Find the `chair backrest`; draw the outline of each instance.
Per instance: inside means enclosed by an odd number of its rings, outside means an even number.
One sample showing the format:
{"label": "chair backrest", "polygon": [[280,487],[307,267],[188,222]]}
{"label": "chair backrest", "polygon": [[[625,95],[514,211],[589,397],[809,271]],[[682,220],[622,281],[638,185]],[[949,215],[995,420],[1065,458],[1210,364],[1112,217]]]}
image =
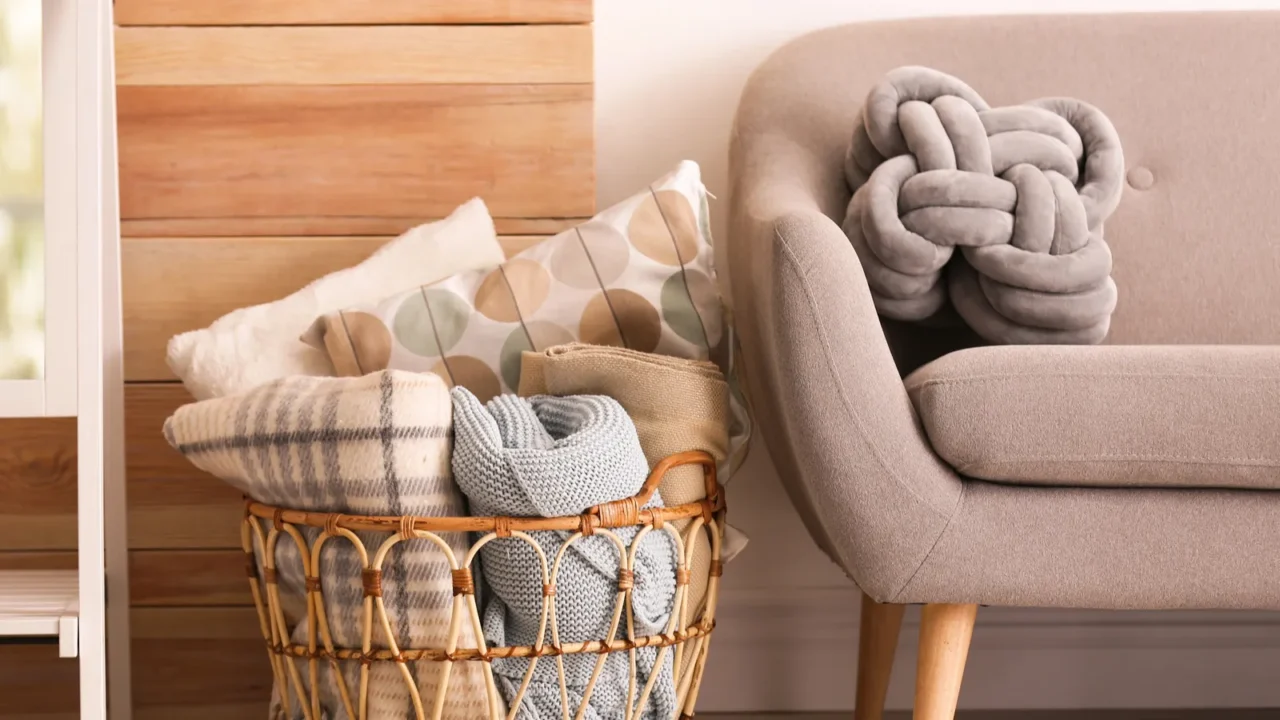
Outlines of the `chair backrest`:
{"label": "chair backrest", "polygon": [[[849,25],[814,33],[781,50],[760,71],[792,76],[794,83],[773,82],[773,130],[832,157],[831,183],[842,182],[837,169],[849,143],[854,118],[868,89],[890,68],[911,64],[935,67],[964,79],[994,106],[1049,96],[1074,96],[1098,106],[1113,120],[1123,143],[1127,176],[1123,200],[1104,231],[1113,253],[1119,300],[1107,342],[1114,344],[1268,344],[1280,342],[1280,66],[1273,49],[1280,40],[1280,12],[985,17],[917,20]],[[848,190],[826,193],[825,211],[840,222]]]}

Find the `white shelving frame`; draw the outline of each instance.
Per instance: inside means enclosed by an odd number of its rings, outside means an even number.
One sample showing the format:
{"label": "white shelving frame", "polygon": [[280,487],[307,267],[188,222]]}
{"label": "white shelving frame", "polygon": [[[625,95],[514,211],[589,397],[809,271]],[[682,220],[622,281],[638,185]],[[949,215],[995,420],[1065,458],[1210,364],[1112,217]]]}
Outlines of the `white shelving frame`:
{"label": "white shelving frame", "polygon": [[60,656],[78,658],[81,720],[106,720],[110,701],[111,720],[131,720],[128,572],[123,436],[123,366],[120,285],[120,259],[112,0],[42,0],[45,191],[45,363],[42,378],[31,380],[0,380],[0,417],[74,416],[77,420],[77,571],[0,572],[0,635],[58,637]]}

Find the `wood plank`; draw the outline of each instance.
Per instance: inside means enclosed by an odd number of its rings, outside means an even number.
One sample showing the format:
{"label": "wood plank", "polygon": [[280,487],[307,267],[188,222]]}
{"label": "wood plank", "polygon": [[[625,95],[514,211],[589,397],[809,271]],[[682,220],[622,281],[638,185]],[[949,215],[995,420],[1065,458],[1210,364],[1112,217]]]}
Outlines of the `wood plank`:
{"label": "wood plank", "polygon": [[[180,405],[191,400],[180,384],[136,384],[126,387],[126,455],[129,508],[129,540],[133,549],[239,548],[239,520],[244,512],[240,495],[235,489],[196,469],[168,445],[161,434],[162,421]],[[0,436],[6,437],[6,450],[0,456],[0,550],[70,550],[76,548],[74,422],[26,419],[0,422]],[[66,465],[66,469],[51,473],[50,468]]]}
{"label": "wood plank", "polygon": [[255,611],[251,608],[185,608],[181,609],[135,609],[131,615],[133,639],[134,707],[140,710],[153,706],[199,706],[214,700],[219,704],[237,704],[260,703],[264,714],[270,693],[271,675]]}
{"label": "wood plank", "polygon": [[246,557],[241,550],[199,550],[177,551],[172,550],[152,551],[135,550],[130,552],[130,571],[131,605],[135,607],[164,606],[252,606],[252,600],[245,574]]}
{"label": "wood plank", "polygon": [[[174,378],[164,361],[168,339],[181,332],[205,327],[233,309],[281,299],[325,274],[357,264],[391,239],[384,237],[333,237],[315,238],[285,237],[281,238],[127,239],[123,242],[122,260],[126,379],[131,380],[168,380]],[[509,257],[543,239],[539,236],[505,236],[500,239]]]}
{"label": "wood plank", "polygon": [[298,219],[443,217],[471,197],[483,196],[493,216],[520,218],[557,218],[591,216],[594,212],[594,167],[592,89],[589,85],[332,86],[122,87],[118,90],[122,219],[274,219],[292,223]]}
{"label": "wood plank", "polygon": [[116,67],[118,85],[336,85],[434,83],[592,83],[592,28],[588,25],[386,25],[330,27],[121,27],[116,30]]}
{"label": "wood plank", "polygon": [[7,645],[0,648],[0,696],[3,700],[0,717],[72,713],[78,717],[78,663],[58,657],[57,645]]}
{"label": "wood plank", "polygon": [[212,702],[235,705],[259,703],[260,713],[265,714],[270,693],[271,675],[255,609],[245,608],[134,609],[131,619],[133,637],[134,703],[139,712],[155,706],[198,706]]}
{"label": "wood plank", "polygon": [[240,493],[232,487],[194,467],[167,443],[162,434],[163,421],[181,405],[192,401],[185,389],[176,384],[131,384],[126,387],[126,461],[129,505],[129,544],[132,549],[219,548],[239,548],[239,521],[243,515],[243,503]]}
{"label": "wood plank", "polygon": [[256,613],[252,607],[239,608],[160,608],[132,609],[131,614],[131,635],[134,641],[163,640],[161,641],[214,639],[221,640],[251,640],[257,643],[255,649],[263,653],[265,662],[265,651]]}
{"label": "wood plank", "polygon": [[74,418],[15,419],[0,419],[0,437],[4,437],[4,451],[0,453],[0,549],[28,547],[53,547],[74,548],[76,535],[76,422]]}
{"label": "wood plank", "polygon": [[181,332],[204,327],[231,310],[279,299],[330,272],[359,263],[384,243],[387,238],[239,238],[208,240],[125,240],[122,247],[125,366],[127,380],[170,379],[174,377],[165,364],[165,348],[169,338]]}
{"label": "wood plank", "polygon": [[[133,720],[262,720],[266,707],[262,702],[238,703],[219,703],[214,699],[203,699],[199,705],[166,705],[135,708],[132,714]],[[4,720],[79,720],[81,715],[77,711],[12,714],[0,708],[0,717]],[[74,683],[66,687],[66,692],[74,693],[76,689]],[[1229,717],[1216,720],[1231,720]],[[0,660],[0,668],[5,664]]]}
{"label": "wood plank", "polygon": [[[130,552],[130,602],[133,607],[208,606],[252,606],[252,599],[244,576],[245,556],[240,550],[135,550]],[[75,569],[77,562],[75,551],[51,551],[47,552],[0,552],[0,570],[26,570]]]}
{"label": "wood plank", "polygon": [[6,514],[57,515],[76,512],[76,418],[0,418],[0,435],[3,439],[4,452],[0,453],[0,480],[4,488],[0,495],[0,511]]}
{"label": "wood plank", "polygon": [[[271,676],[254,609],[248,608],[133,609],[131,616],[135,717],[188,719],[265,717],[270,690]],[[57,658],[56,646],[6,646],[0,649],[0,717],[77,716],[77,663]],[[231,711],[223,716],[209,714],[213,708]],[[251,705],[258,708],[251,716],[246,711]]]}
{"label": "wood plank", "polygon": [[77,557],[75,551],[54,551],[50,552],[0,552],[0,571],[9,570],[71,570],[77,568]]}
{"label": "wood plank", "polygon": [[500,236],[499,239],[500,244],[506,257],[510,258],[515,256],[527,249],[543,242],[548,238],[544,236]]}
{"label": "wood plank", "polygon": [[[294,237],[397,236],[418,225],[442,219],[438,217],[332,217],[207,218],[133,219],[122,222],[122,235],[126,238]],[[494,222],[498,235],[550,236],[587,221],[589,217],[549,218],[517,218],[495,217]]]}
{"label": "wood plank", "polygon": [[380,0],[373,2],[367,0],[219,0],[215,2],[195,2],[191,0],[115,0],[115,20],[120,25],[225,25],[430,24],[565,23],[587,23],[592,21],[592,1],[588,0]]}
{"label": "wood plank", "polygon": [[264,715],[267,702],[259,698],[256,702],[241,703],[219,703],[216,698],[202,700],[198,705],[164,705],[135,707],[133,714],[134,720],[260,720]]}

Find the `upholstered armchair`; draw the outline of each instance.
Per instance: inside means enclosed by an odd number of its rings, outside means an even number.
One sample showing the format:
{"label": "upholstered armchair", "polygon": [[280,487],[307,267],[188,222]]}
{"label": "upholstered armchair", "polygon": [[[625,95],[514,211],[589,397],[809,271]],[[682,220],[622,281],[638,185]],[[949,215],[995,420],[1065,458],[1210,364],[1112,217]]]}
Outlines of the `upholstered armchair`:
{"label": "upholstered armchair", "polygon": [[[864,592],[857,717],[879,719],[904,604],[923,604],[915,718],[952,719],[978,605],[1122,609],[1280,609],[1280,184],[1279,94],[1280,66],[1269,56],[1280,33],[1280,14],[1237,13],[940,19],[842,26],[801,38],[776,52],[750,79],[740,105],[731,149],[732,221],[724,249],[749,398],[765,443],[814,539]],[[878,317],[861,263],[840,227],[851,194],[842,168],[857,113],[868,88],[888,70],[905,64],[931,66],[963,78],[996,104],[1058,94],[1086,99],[1109,114],[1124,145],[1126,186],[1119,207],[1106,225],[1119,301],[1103,345],[987,346],[961,327],[892,322]]]}

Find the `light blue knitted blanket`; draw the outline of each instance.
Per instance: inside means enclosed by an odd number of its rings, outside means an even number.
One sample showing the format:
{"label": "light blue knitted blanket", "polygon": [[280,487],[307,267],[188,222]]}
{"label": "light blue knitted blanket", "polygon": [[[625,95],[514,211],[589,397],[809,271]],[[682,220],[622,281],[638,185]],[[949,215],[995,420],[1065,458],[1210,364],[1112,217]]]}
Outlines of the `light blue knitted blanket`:
{"label": "light blue knitted blanket", "polygon": [[[498,396],[484,406],[466,388],[453,389],[455,435],[452,462],[455,479],[470,502],[472,515],[551,516],[577,515],[591,506],[636,495],[649,472],[633,423],[618,402],[606,396]],[[533,548],[518,538],[498,538],[481,549],[481,570],[489,595],[484,612],[484,632],[491,645],[534,645],[543,601],[539,560]],[[576,540],[563,559],[556,583],[555,603],[560,643],[606,639],[617,593],[619,558],[615,544],[600,534]],[[674,602],[676,556],[674,544],[665,532],[652,531],[641,541],[634,569],[633,610],[637,636],[663,632]],[[626,715],[630,663],[627,652],[610,653],[589,701],[585,717],[594,720],[622,720]],[[563,717],[555,658],[540,659],[517,716],[534,720],[558,720]],[[666,720],[674,715],[676,700],[672,669],[673,653],[667,652],[642,718]],[[577,710],[598,657],[595,653],[564,656],[571,718]],[[530,663],[529,659],[503,659],[492,662],[495,679],[508,702],[512,703]],[[530,533],[551,565],[570,532],[540,531]],[[637,649],[638,675],[633,704],[655,667],[657,648]],[[629,548],[637,528],[613,530]],[[615,637],[625,638],[625,615]],[[657,493],[647,507],[662,505]]]}

